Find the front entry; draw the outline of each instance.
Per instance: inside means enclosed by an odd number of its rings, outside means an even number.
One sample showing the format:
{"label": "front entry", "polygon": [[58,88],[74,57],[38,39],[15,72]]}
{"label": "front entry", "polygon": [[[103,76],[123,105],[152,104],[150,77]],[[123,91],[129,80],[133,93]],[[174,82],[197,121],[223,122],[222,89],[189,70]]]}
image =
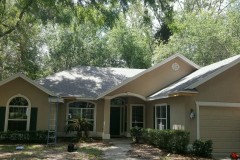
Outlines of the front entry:
{"label": "front entry", "polygon": [[120,111],[121,107],[111,107],[110,112],[110,135],[113,136],[119,136],[120,134]]}

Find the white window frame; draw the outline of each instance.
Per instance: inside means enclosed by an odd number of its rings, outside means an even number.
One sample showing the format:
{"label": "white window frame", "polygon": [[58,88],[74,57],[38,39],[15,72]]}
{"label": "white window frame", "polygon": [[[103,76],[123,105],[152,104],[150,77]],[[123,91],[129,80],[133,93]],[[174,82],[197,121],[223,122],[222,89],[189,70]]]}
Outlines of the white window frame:
{"label": "white window frame", "polygon": [[[94,104],[94,108],[87,108],[89,109],[93,109],[94,111],[94,118],[93,123],[94,121],[93,131],[89,131],[92,132],[96,132],[96,112],[97,104],[91,101],[87,101],[77,100],[76,101],[72,101],[67,103],[67,106],[66,119],[67,120],[68,120],[69,110],[70,109],[69,105],[70,103],[79,102],[83,102],[90,103]],[[81,115],[82,113],[82,108],[81,110]],[[67,121],[66,121],[66,122],[67,125]]]}
{"label": "white window frame", "polygon": [[132,112],[133,114],[132,110],[134,106],[139,106],[143,107],[143,122],[140,123],[143,123],[143,128],[145,128],[145,105],[143,104],[131,104],[130,107],[130,130],[132,127]]}
{"label": "white window frame", "polygon": [[[158,128],[157,120],[166,120],[166,126],[163,128],[166,128],[161,130],[166,130],[168,125],[168,107],[166,106],[169,106],[165,103],[161,104],[156,104],[154,110],[155,108],[155,129],[159,129],[160,130],[159,126]],[[166,118],[163,118],[159,117],[158,119],[157,114],[157,107],[165,107],[166,109]]]}
{"label": "white window frame", "polygon": [[[30,125],[31,109],[31,103],[29,99],[25,96],[21,94],[17,94],[19,95],[12,96],[8,101],[6,107],[5,122],[4,128],[4,132],[8,131],[8,122],[9,120],[16,121],[24,121],[26,120],[20,119],[9,119],[9,108],[12,107],[18,107],[27,108],[27,113],[26,111],[27,117],[26,122],[27,121],[26,131],[29,131]],[[27,100],[28,104],[28,106],[12,106],[11,107],[10,102],[15,98],[17,97],[21,97]]]}

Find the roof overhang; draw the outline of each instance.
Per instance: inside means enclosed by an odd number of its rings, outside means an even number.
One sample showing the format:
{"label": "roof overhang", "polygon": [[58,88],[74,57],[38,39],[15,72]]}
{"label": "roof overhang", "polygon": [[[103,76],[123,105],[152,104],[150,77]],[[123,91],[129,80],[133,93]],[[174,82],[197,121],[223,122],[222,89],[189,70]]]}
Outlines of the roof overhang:
{"label": "roof overhang", "polygon": [[173,97],[188,96],[194,96],[200,92],[196,91],[192,90],[193,91],[182,91],[174,92],[163,96],[155,97],[152,98],[150,97],[146,100],[151,101],[156,100],[169,98]]}

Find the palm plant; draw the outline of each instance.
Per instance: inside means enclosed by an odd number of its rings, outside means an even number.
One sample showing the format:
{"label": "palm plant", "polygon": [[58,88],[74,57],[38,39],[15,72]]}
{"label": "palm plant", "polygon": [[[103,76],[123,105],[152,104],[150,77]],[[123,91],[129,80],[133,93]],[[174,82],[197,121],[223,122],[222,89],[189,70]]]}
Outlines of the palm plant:
{"label": "palm plant", "polygon": [[89,131],[92,125],[90,122],[83,118],[77,118],[75,119],[68,119],[67,122],[68,122],[66,126],[65,125],[65,129],[66,133],[73,132],[73,131],[77,131],[77,136],[80,140],[82,137],[83,134],[85,138],[88,138],[89,136]]}

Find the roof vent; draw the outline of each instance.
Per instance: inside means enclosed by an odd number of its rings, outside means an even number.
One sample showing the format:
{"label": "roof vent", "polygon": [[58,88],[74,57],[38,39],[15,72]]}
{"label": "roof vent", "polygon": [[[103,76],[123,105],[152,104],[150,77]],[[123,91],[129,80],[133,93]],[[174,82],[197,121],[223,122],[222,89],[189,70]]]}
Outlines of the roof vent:
{"label": "roof vent", "polygon": [[172,64],[172,68],[174,71],[178,71],[180,68],[179,64],[175,62],[175,63]]}

